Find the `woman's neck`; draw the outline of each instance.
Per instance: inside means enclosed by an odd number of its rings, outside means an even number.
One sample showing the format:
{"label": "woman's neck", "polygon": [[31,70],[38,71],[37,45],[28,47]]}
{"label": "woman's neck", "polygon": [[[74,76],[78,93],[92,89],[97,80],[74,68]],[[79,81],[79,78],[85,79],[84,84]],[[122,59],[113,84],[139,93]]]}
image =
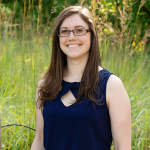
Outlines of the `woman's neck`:
{"label": "woman's neck", "polygon": [[87,60],[86,61],[82,59],[83,60],[74,60],[67,58],[67,67],[65,68],[63,78],[65,81],[73,82],[77,81],[75,82],[80,82],[84,71],[86,66]]}

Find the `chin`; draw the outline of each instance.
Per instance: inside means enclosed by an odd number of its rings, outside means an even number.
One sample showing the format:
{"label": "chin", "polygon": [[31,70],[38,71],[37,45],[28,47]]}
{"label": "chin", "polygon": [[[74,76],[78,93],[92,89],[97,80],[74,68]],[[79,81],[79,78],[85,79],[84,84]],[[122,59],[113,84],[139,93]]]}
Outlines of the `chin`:
{"label": "chin", "polygon": [[67,55],[68,58],[75,59],[77,59],[83,56],[78,55]]}

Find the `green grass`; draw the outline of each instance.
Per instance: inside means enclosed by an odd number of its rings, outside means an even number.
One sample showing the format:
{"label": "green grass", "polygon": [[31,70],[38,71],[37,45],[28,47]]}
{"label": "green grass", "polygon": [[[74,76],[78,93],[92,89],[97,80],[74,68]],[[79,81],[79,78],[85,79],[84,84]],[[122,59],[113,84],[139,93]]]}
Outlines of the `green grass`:
{"label": "green grass", "polygon": [[[50,61],[51,51],[51,40],[46,37],[45,38],[39,39],[34,38],[29,40],[25,39],[23,42],[23,40],[15,39],[11,38],[6,40],[0,39],[0,103],[1,121],[2,119],[1,125],[9,124],[14,123],[18,123],[26,125],[35,128],[35,91],[37,83],[41,76],[46,70],[49,65]],[[131,47],[127,49],[119,48],[114,44],[110,44],[104,40],[100,46],[103,66],[121,78],[123,82],[131,101],[132,111],[132,150],[146,150],[150,149],[150,107],[149,103],[150,99],[150,80],[149,76],[150,64],[150,55],[147,54],[147,48],[137,46],[135,47],[131,45],[133,43],[125,43]],[[34,131],[23,127],[14,126],[2,128],[2,146],[3,150],[21,150],[19,149],[29,150],[33,141],[35,133]]]}

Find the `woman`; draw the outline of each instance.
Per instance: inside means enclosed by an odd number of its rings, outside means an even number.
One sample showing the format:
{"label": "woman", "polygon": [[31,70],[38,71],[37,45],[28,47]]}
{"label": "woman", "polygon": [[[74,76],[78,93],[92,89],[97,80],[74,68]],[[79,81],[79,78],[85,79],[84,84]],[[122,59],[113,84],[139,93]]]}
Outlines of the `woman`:
{"label": "woman", "polygon": [[89,11],[89,10],[80,6],[72,6],[63,10],[58,17],[56,23],[53,35],[52,50],[52,54],[50,66],[43,78],[39,81],[36,96],[37,107],[36,112],[36,134],[32,145],[31,150],[104,150],[110,150],[111,144],[113,139],[115,150],[131,150],[131,117],[130,102],[127,94],[121,80],[106,69],[102,67],[100,57],[98,38],[95,24]]}

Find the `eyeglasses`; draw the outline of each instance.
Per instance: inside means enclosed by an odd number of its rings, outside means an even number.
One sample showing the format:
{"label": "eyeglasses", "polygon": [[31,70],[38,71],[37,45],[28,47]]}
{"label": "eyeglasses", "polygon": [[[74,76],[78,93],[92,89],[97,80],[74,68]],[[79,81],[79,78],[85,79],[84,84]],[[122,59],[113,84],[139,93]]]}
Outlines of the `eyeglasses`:
{"label": "eyeglasses", "polygon": [[72,33],[76,36],[80,36],[84,35],[88,32],[90,32],[90,29],[80,28],[73,30],[69,30],[63,29],[65,30],[59,30],[57,31],[57,35],[60,37],[65,37],[70,35],[70,32],[74,32]]}

